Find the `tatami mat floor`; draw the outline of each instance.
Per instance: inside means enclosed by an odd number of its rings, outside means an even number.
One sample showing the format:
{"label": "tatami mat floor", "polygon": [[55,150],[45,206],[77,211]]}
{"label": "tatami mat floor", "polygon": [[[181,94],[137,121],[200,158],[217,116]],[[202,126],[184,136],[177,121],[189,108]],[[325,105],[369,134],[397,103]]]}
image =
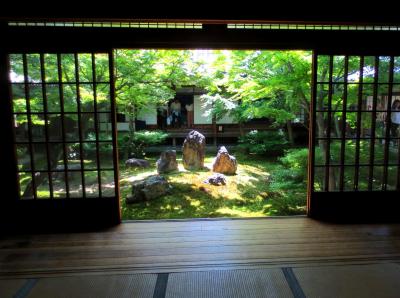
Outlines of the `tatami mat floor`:
{"label": "tatami mat floor", "polygon": [[258,297],[293,297],[297,298],[310,297],[332,298],[345,297],[382,298],[399,297],[400,289],[400,265],[396,263],[377,263],[379,264],[318,266],[290,268],[290,267],[262,269],[198,271],[162,273],[97,275],[22,279],[0,279],[0,297],[33,298],[67,298],[76,297],[80,298],[125,297],[155,298],[192,297],[241,297],[245,298]]}

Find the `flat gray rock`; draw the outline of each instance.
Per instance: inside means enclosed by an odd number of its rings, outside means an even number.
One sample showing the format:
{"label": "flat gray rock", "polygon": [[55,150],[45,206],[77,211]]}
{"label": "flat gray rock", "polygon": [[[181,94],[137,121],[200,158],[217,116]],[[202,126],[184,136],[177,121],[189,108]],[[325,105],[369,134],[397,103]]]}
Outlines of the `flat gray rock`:
{"label": "flat gray rock", "polygon": [[154,175],[138,181],[133,182],[132,187],[132,193],[126,199],[126,203],[129,204],[144,201],[152,200],[162,196],[168,194],[172,187],[171,186],[164,177],[158,175]]}
{"label": "flat gray rock", "polygon": [[204,179],[203,183],[215,185],[215,186],[226,185],[226,176],[222,174],[218,173],[214,173],[213,175],[209,177],[205,180]]}
{"label": "flat gray rock", "polygon": [[146,168],[150,167],[150,165],[149,161],[142,159],[131,158],[131,159],[126,160],[125,165],[127,166],[125,167],[142,168]]}

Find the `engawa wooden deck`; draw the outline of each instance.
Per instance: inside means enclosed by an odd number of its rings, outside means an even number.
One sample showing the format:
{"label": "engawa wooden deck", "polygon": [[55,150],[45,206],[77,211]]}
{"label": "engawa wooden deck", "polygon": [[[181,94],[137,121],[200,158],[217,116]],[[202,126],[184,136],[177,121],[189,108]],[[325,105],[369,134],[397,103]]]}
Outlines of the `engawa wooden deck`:
{"label": "engawa wooden deck", "polygon": [[400,260],[400,224],[348,225],[339,225],[319,222],[305,217],[274,218],[239,220],[195,220],[140,222],[128,222],[102,232],[67,234],[24,235],[3,237],[0,241],[0,276],[45,276],[59,274],[71,274],[109,272],[173,272],[199,270],[231,269],[261,267],[301,266],[302,264],[365,263]]}

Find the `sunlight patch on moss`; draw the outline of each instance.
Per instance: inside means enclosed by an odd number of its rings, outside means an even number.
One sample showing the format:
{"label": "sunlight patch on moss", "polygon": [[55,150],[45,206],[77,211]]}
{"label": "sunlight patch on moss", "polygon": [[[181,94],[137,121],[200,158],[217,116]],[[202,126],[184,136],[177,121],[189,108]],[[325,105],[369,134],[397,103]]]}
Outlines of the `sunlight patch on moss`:
{"label": "sunlight patch on moss", "polygon": [[124,183],[125,182],[132,183],[132,182],[144,179],[152,175],[157,175],[157,171],[155,170],[150,170],[152,171],[148,171],[140,173],[135,173],[134,175],[121,179],[120,178],[120,182]]}
{"label": "sunlight patch on moss", "polygon": [[194,207],[200,207],[201,203],[200,200],[190,199],[190,205]]}
{"label": "sunlight patch on moss", "polygon": [[232,209],[224,207],[225,208],[221,208],[217,209],[217,212],[224,214],[228,216],[229,215],[232,217],[258,217],[265,216],[265,214],[260,211],[258,212],[253,212],[243,211],[235,209]]}

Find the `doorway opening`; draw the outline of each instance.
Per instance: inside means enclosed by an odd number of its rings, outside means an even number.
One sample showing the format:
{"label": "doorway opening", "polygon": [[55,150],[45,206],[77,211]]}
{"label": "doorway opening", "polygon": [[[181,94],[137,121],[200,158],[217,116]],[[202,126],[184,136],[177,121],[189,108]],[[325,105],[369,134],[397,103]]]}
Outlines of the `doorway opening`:
{"label": "doorway opening", "polygon": [[[121,197],[122,219],[156,219],[234,217],[256,217],[306,214],[308,146],[308,125],[311,88],[312,53],[308,51],[220,50],[195,50],[115,49],[114,53],[116,78],[115,85],[117,109],[123,116],[124,122],[118,123],[119,170]],[[185,139],[194,129],[204,137],[204,153],[197,156],[201,165],[195,168],[185,165]],[[228,152],[222,168],[215,167],[218,151],[224,146]],[[225,176],[217,176],[220,181],[213,181],[216,174]],[[166,180],[156,181],[160,175]]]}

